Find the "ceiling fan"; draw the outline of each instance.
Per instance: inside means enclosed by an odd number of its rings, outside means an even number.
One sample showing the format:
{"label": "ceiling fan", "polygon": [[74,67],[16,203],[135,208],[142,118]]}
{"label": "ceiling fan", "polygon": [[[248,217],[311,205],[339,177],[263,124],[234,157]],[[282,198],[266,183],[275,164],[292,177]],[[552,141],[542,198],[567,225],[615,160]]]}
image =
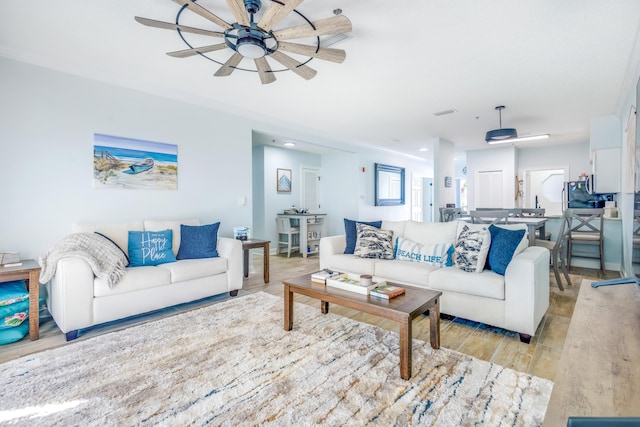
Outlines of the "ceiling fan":
{"label": "ceiling fan", "polygon": [[[163,29],[176,30],[189,49],[166,53],[171,57],[183,58],[200,55],[222,65],[214,75],[218,77],[229,76],[235,69],[258,72],[262,85],[276,81],[275,72],[290,70],[308,81],[318,73],[306,64],[314,58],[340,63],[344,61],[346,54],[344,50],[324,47],[320,47],[320,36],[350,32],[352,28],[351,21],[338,10],[334,11],[334,16],[312,22],[295,9],[304,0],[272,0],[265,10],[261,10],[262,4],[260,0],[225,0],[236,22],[229,23],[193,0],[172,0],[182,6],[176,17],[175,24],[136,16],[135,20],[143,25]],[[221,28],[222,32],[180,24],[181,15],[186,10],[195,13]],[[194,47],[185,37],[184,33],[223,39],[222,43]],[[229,49],[234,53],[224,62],[213,59],[204,54]],[[279,29],[275,29],[289,14],[293,14],[302,24]],[[273,70],[266,58],[271,58],[287,68],[279,70]],[[315,38],[312,45],[288,42],[288,40],[311,38]],[[255,69],[250,69],[239,67],[243,60],[253,61]],[[300,62],[282,51],[309,57],[304,61]]]}

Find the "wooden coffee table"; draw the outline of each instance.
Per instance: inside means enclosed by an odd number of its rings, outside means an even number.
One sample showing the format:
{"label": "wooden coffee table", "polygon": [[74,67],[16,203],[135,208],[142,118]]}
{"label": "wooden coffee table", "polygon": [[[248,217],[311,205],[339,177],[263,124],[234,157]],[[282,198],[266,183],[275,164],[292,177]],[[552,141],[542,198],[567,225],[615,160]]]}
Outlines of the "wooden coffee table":
{"label": "wooden coffee table", "polygon": [[311,274],[284,280],[284,329],[288,331],[292,329],[294,313],[294,293],[319,299],[321,303],[321,311],[324,315],[329,312],[329,303],[333,303],[398,322],[400,334],[400,378],[407,380],[411,377],[412,355],[412,320],[419,315],[429,310],[430,314],[430,341],[432,348],[436,349],[440,348],[440,333],[439,298],[443,293],[434,291],[397,284],[406,290],[406,294],[387,300],[368,296],[315,283],[311,281]]}

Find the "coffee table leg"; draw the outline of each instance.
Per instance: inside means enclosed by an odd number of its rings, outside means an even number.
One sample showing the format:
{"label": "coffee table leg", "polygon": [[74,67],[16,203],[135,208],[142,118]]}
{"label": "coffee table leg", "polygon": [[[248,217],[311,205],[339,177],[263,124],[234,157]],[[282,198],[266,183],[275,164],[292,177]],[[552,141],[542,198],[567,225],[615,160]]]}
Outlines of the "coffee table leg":
{"label": "coffee table leg", "polygon": [[284,330],[289,331],[292,329],[294,311],[294,307],[293,303],[294,301],[293,294],[291,291],[289,286],[285,284],[284,287]]}
{"label": "coffee table leg", "polygon": [[400,336],[400,341],[399,345],[400,349],[400,375],[402,379],[407,380],[411,378],[412,354],[412,319],[408,317],[399,323]]}
{"label": "coffee table leg", "polygon": [[329,302],[325,301],[321,301],[321,313],[323,314],[327,314],[329,311]]}
{"label": "coffee table leg", "polygon": [[435,302],[433,306],[430,310],[430,342],[433,349],[440,349],[440,320],[439,297]]}

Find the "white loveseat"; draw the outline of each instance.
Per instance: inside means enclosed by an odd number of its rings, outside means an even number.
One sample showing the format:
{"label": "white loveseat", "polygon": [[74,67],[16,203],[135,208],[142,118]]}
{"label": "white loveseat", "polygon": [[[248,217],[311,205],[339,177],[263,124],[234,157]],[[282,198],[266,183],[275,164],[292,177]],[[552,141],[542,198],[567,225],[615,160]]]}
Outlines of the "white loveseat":
{"label": "white loveseat", "polygon": [[[243,284],[243,254],[241,241],[229,238],[218,237],[217,249],[219,258],[185,259],[155,266],[128,267],[124,276],[115,286],[109,287],[105,280],[96,277],[88,262],[78,257],[67,257],[58,261],[55,275],[47,284],[47,304],[53,318],[68,340],[76,339],[79,329],[123,318],[228,292],[234,297]],[[199,220],[171,221],[161,221],[146,220],[117,224],[75,224],[72,228],[73,233],[98,232],[109,238],[128,254],[128,231],[159,231],[169,229],[173,231],[173,251],[176,255],[180,246],[180,225],[199,225]]]}
{"label": "white loveseat", "polygon": [[[479,273],[465,272],[456,267],[438,267],[424,263],[394,259],[390,260],[361,258],[354,255],[344,254],[346,239],[345,235],[334,236],[322,238],[320,244],[320,267],[356,275],[363,274],[373,275],[375,280],[383,280],[441,291],[440,309],[442,313],[518,332],[523,342],[528,342],[535,332],[549,305],[549,251],[541,247],[528,247],[528,236],[526,232],[503,276],[487,269]],[[447,243],[455,244],[457,238],[466,222],[424,223],[409,220],[399,222],[383,221],[381,229],[394,231],[394,237],[400,237],[424,244]],[[526,225],[513,224],[502,227],[513,229],[526,229]]]}

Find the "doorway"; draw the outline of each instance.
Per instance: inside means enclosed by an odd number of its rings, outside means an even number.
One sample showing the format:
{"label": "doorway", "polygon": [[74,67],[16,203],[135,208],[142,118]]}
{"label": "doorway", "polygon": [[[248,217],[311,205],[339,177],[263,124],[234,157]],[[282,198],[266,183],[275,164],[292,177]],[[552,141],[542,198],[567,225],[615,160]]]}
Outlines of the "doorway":
{"label": "doorway", "polygon": [[562,215],[563,207],[563,198],[564,184],[568,179],[565,169],[546,169],[542,170],[529,170],[525,172],[525,195],[524,199],[525,207],[530,208],[545,208],[545,215]]}
{"label": "doorway", "polygon": [[412,174],[411,187],[411,220],[419,222],[433,222],[433,179],[424,177],[416,174]]}
{"label": "doorway", "polygon": [[320,169],[315,167],[303,166],[301,168],[301,199],[302,207],[313,213],[317,213],[321,210],[320,197],[320,184],[321,180],[320,175]]}

